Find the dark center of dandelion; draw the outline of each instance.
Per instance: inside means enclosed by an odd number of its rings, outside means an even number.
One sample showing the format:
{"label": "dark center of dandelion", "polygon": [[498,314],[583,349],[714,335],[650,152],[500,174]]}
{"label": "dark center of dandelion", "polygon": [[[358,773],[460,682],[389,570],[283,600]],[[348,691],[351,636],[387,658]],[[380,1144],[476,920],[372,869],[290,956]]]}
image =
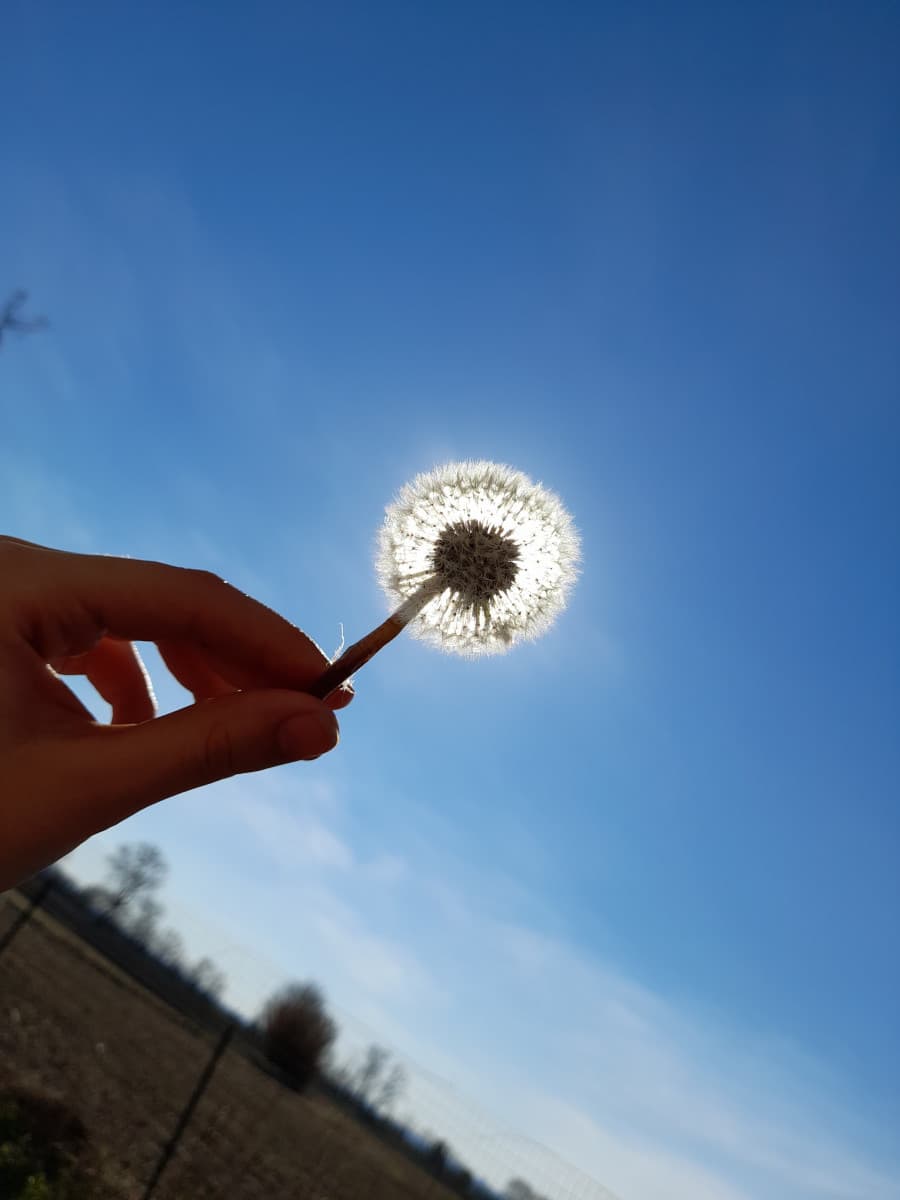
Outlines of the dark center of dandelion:
{"label": "dark center of dandelion", "polygon": [[432,551],[431,565],[443,586],[461,595],[472,605],[481,605],[508,589],[515,580],[518,570],[519,546],[496,526],[488,526],[477,520],[465,520],[445,527],[437,538]]}

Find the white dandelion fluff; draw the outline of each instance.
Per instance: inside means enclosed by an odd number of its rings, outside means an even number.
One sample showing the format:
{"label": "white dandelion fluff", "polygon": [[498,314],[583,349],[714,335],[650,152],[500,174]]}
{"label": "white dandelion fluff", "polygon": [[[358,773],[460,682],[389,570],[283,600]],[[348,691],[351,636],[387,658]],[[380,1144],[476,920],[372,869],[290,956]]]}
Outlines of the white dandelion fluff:
{"label": "white dandelion fluff", "polygon": [[452,463],[417,477],[388,509],[380,534],[377,567],[382,585],[395,605],[422,597],[426,600],[411,626],[412,632],[446,650],[470,656],[502,652],[520,640],[534,638],[545,631],[565,605],[579,560],[579,542],[570,516],[556,496],[513,469],[488,461]]}
{"label": "white dandelion fluff", "polygon": [[517,642],[541,635],[563,609],[576,576],[580,554],[579,540],[571,518],[556,495],[509,467],[485,461],[451,463],[416,477],[387,509],[378,544],[377,568],[380,581],[396,610],[381,626],[350,648],[326,670],[314,692],[324,697],[409,624],[414,634],[444,650],[469,656],[501,653]]}

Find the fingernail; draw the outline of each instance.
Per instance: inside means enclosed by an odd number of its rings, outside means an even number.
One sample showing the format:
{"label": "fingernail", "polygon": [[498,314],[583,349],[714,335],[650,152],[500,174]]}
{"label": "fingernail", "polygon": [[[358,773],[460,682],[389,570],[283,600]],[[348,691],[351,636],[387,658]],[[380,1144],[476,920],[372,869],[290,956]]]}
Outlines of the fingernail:
{"label": "fingernail", "polygon": [[332,749],[338,743],[339,735],[337,723],[330,711],[323,707],[289,718],[278,729],[278,745],[288,760],[292,761],[301,760],[312,760]]}

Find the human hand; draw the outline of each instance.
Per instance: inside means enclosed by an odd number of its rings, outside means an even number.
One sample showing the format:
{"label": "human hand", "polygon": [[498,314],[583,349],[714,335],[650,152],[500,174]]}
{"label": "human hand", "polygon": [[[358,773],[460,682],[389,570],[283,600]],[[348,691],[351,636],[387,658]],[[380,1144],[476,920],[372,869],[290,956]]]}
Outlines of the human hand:
{"label": "human hand", "polygon": [[[209,573],[138,560],[63,552],[0,536],[0,892],[73,849],[91,835],[164,798],[239,773],[321,755],[338,743],[338,726],[332,710],[348,704],[353,692],[339,689],[323,703],[304,693],[329,662],[308,636],[275,613]],[[174,677],[195,696],[192,705],[157,719],[149,680],[132,641],[154,641]],[[99,724],[59,676],[83,674],[112,707],[112,724]]]}

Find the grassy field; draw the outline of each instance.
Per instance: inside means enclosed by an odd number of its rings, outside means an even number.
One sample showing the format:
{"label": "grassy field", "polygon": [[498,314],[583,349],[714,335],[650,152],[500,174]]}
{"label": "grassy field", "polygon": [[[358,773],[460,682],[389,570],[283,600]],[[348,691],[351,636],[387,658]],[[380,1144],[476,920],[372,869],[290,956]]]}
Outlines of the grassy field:
{"label": "grassy field", "polygon": [[[213,1047],[213,1036],[197,1029],[119,972],[53,920],[38,912],[0,958],[0,1094],[21,1086],[59,1099],[80,1118],[87,1130],[87,1158],[97,1171],[90,1193],[106,1200],[137,1200]],[[283,1087],[235,1052],[226,1052],[174,1159],[167,1168],[155,1195],[173,1200],[226,1197],[230,1200],[369,1200],[451,1200],[451,1192],[320,1096],[300,1096]],[[0,931],[14,914],[9,900],[0,914]]]}

